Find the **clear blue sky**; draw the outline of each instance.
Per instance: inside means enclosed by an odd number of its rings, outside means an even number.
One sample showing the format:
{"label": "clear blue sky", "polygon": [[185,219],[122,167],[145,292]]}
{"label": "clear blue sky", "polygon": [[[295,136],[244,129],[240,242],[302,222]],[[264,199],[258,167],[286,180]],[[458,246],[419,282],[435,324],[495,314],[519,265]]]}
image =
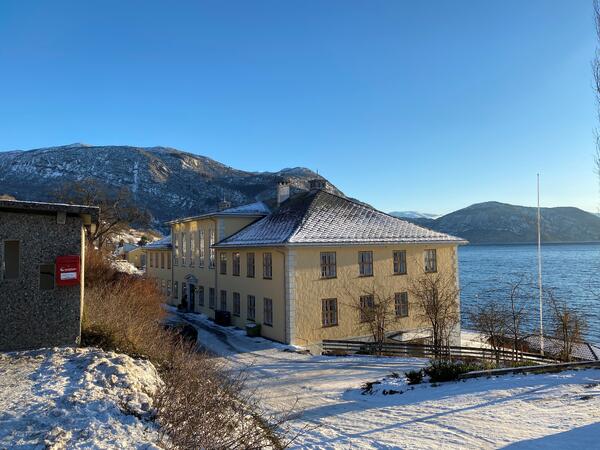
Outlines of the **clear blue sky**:
{"label": "clear blue sky", "polygon": [[277,170],[284,167],[305,166],[320,172],[344,191],[383,210],[417,210],[441,214],[477,202],[491,200],[530,205],[535,204],[535,173],[542,172],[542,201],[547,206],[572,205],[596,211],[600,198],[593,170],[594,133],[597,123],[590,65],[596,46],[591,1],[353,1],[96,1],[0,1],[0,150],[24,149],[80,142],[92,144],[165,145],[204,155],[244,170]]}

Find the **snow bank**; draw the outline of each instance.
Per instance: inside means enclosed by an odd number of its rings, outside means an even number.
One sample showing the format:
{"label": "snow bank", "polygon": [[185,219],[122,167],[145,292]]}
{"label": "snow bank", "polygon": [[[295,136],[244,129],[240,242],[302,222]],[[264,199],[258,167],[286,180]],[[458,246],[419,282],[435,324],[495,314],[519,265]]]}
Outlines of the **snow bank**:
{"label": "snow bank", "polygon": [[157,426],[153,422],[152,396],[159,387],[161,382],[156,370],[150,362],[134,359],[129,356],[95,349],[54,348],[26,352],[0,353],[0,448],[160,448],[155,444],[158,440]]}
{"label": "snow bank", "polygon": [[112,267],[119,272],[125,273],[133,275],[143,275],[143,271],[136,268],[134,265],[127,261],[121,260],[112,260],[111,263]]}

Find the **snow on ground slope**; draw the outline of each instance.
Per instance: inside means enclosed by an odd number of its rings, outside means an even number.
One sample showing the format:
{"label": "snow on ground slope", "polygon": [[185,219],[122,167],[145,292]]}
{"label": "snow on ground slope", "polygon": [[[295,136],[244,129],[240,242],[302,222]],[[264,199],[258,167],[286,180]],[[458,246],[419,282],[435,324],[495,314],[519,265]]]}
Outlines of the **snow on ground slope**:
{"label": "snow on ground slope", "polygon": [[128,356],[89,348],[56,348],[24,352],[0,353],[0,448],[107,448],[158,448],[155,444],[158,440],[157,428],[152,421],[152,403],[151,396],[160,385],[160,379],[153,365],[146,361],[132,359]]}
{"label": "snow on ground slope", "polygon": [[250,388],[255,389],[267,409],[287,412],[293,405],[298,412],[293,424],[295,431],[310,427],[293,445],[298,448],[329,448],[482,449],[501,448],[508,445],[517,448],[599,448],[596,436],[600,436],[600,370],[571,371],[556,374],[507,376],[447,383],[434,387],[428,384],[402,394],[369,396],[360,394],[360,387],[363,383],[424,366],[428,361],[414,358],[334,357],[317,356],[295,353],[294,348],[259,338],[247,338],[241,330],[216,326],[201,314],[180,314],[180,318],[193,324],[199,331],[199,342],[207,349],[226,358],[235,366],[248,371]]}
{"label": "snow on ground slope", "polygon": [[129,262],[124,260],[114,260],[110,262],[112,266],[116,271],[133,275],[143,275],[145,272],[137,268]]}

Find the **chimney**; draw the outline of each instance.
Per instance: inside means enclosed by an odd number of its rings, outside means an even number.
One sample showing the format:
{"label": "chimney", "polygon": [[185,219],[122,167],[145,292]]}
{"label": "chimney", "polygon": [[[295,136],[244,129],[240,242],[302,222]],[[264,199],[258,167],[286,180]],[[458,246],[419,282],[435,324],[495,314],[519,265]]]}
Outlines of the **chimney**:
{"label": "chimney", "polygon": [[282,181],[278,183],[277,188],[277,203],[278,207],[280,205],[287,200],[290,196],[290,185],[288,181]]}
{"label": "chimney", "polygon": [[229,208],[232,206],[231,202],[228,201],[224,199],[218,203],[218,210],[221,211]]}
{"label": "chimney", "polygon": [[309,187],[311,191],[314,190],[324,190],[326,187],[326,181],[323,179],[319,178],[317,179],[313,179],[309,180]]}

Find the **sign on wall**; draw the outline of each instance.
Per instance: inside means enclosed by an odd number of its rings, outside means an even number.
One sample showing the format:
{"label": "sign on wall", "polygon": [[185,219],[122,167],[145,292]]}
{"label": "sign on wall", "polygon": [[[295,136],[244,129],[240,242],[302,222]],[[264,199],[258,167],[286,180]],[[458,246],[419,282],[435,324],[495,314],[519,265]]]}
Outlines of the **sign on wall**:
{"label": "sign on wall", "polygon": [[80,257],[77,255],[66,255],[56,257],[56,268],[55,277],[57,286],[72,286],[80,284]]}

